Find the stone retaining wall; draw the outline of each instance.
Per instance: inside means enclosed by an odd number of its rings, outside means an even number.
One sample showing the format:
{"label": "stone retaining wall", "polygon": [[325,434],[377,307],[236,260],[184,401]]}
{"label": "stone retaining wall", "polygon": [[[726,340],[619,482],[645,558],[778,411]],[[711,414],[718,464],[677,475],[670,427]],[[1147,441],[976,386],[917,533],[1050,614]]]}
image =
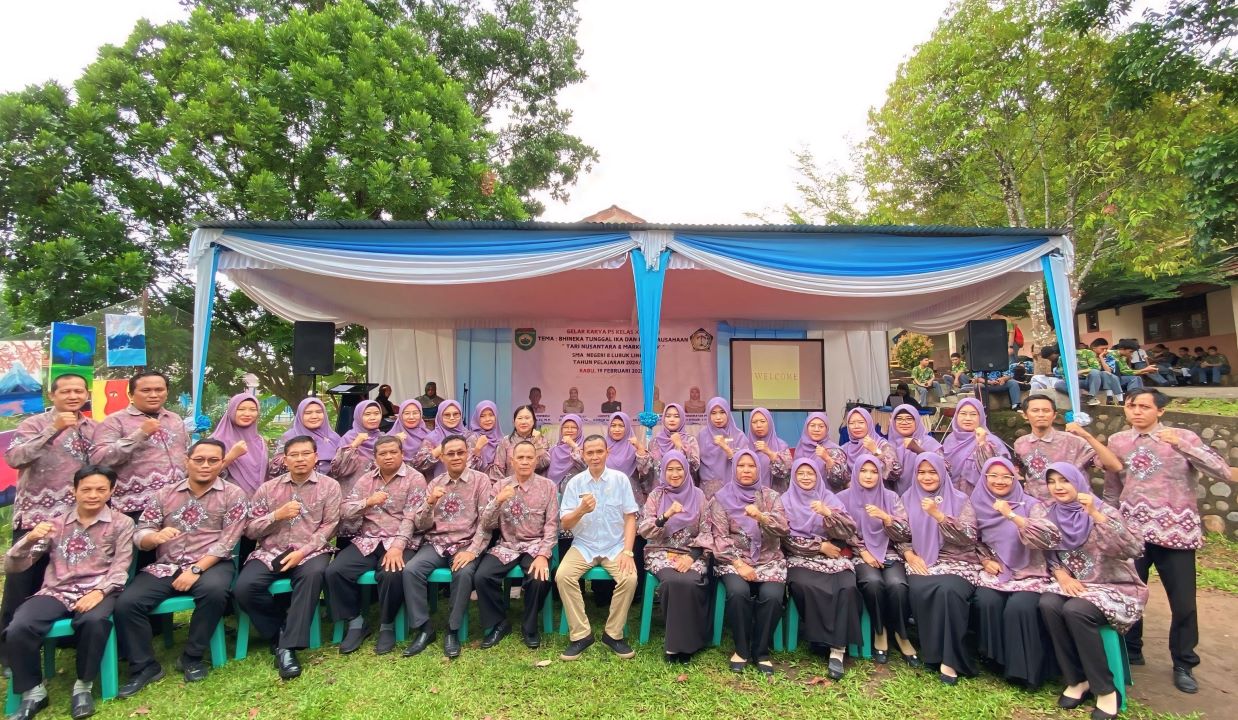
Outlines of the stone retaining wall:
{"label": "stone retaining wall", "polygon": [[[1197,491],[1200,502],[1199,508],[1206,531],[1220,533],[1233,540],[1238,540],[1238,483],[1232,478],[1228,481],[1219,481],[1205,477]],[[1238,467],[1238,418],[1167,411],[1162,419],[1165,424],[1191,430],[1229,462],[1231,468]],[[1103,405],[1086,408],[1094,422],[1088,429],[1103,442],[1112,434],[1126,428],[1124,415],[1121,408]],[[989,413],[989,428],[1009,444],[1013,444],[1015,438],[1029,431],[1027,423],[1019,414],[1008,410]]]}

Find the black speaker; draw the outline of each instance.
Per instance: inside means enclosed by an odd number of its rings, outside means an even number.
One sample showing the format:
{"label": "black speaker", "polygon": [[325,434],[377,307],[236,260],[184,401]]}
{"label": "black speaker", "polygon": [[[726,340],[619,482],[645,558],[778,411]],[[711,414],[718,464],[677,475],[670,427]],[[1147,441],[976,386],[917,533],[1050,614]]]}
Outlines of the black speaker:
{"label": "black speaker", "polygon": [[1010,365],[1008,336],[1006,320],[970,320],[966,326],[967,355],[966,360],[969,369],[974,372],[988,372],[1007,369]]}
{"label": "black speaker", "polygon": [[328,375],[334,373],[334,341],[335,325],[329,322],[296,321],[294,327],[292,367],[295,375]]}

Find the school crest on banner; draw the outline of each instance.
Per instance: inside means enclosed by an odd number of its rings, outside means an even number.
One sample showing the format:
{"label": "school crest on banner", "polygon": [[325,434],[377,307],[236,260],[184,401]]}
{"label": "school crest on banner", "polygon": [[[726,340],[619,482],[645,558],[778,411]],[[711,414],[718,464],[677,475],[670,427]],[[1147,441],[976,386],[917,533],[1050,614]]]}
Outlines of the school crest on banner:
{"label": "school crest on banner", "polygon": [[516,347],[522,350],[527,351],[533,348],[537,341],[537,333],[535,328],[516,328],[514,331],[514,343]]}

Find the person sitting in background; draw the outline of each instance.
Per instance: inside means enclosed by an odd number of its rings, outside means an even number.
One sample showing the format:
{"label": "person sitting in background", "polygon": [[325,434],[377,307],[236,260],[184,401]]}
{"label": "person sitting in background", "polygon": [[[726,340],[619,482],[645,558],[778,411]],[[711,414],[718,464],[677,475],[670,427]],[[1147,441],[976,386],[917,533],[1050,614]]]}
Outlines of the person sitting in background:
{"label": "person sitting in background", "polygon": [[1203,361],[1199,364],[1208,385],[1220,385],[1222,375],[1228,375],[1230,372],[1230,366],[1227,357],[1219,352],[1217,346],[1209,346]]}
{"label": "person sitting in background", "polygon": [[1139,349],[1138,344],[1132,339],[1121,339],[1105,355],[1105,362],[1118,377],[1123,394],[1138,388],[1144,387],[1143,382],[1144,377],[1156,372],[1155,366],[1149,366],[1139,370],[1133,368],[1129,363],[1134,351]]}
{"label": "person sitting in background", "polygon": [[1166,385],[1178,385],[1178,376],[1175,371],[1174,364],[1177,358],[1167,347],[1162,344],[1157,344],[1149,353],[1149,364],[1156,367],[1158,376],[1166,380]]}
{"label": "person sitting in background", "polygon": [[957,352],[950,355],[950,367],[948,371],[944,372],[941,377],[941,381],[947,393],[952,392],[961,387],[965,384],[968,378],[969,372],[968,368],[961,355]]}
{"label": "person sitting in background", "polygon": [[[1082,399],[1089,405],[1099,405],[1101,400],[1097,397],[1103,386],[1117,394],[1121,392],[1116,382],[1116,376],[1112,376],[1112,381],[1106,382],[1099,359],[1090,349],[1077,350],[1078,371]],[[1042,347],[1041,356],[1053,363],[1053,373],[1057,379],[1052,386],[1055,391],[1065,394],[1069,393],[1064,378],[1063,364],[1058,346],[1055,344]]]}
{"label": "person sitting in background", "polygon": [[1009,362],[1008,367],[1003,370],[996,370],[985,373],[974,373],[973,382],[980,387],[987,403],[988,394],[996,390],[1005,390],[1010,398],[1012,409],[1017,410],[1021,399],[1022,389],[1014,376],[1016,366],[1021,368],[1022,373],[1026,375],[1027,369],[1021,363],[1017,355],[1017,346],[1011,346],[1013,355],[1008,358]]}
{"label": "person sitting in background", "polygon": [[923,405],[928,403],[929,390],[940,387],[936,381],[930,358],[926,356],[920,358],[917,366],[911,370],[911,377],[915,388],[919,403]]}
{"label": "person sitting in background", "polygon": [[1175,372],[1182,378],[1182,385],[1198,384],[1199,376],[1198,366],[1193,355],[1188,347],[1183,346],[1179,348],[1177,353],[1172,361],[1175,368]]}
{"label": "person sitting in background", "polygon": [[893,407],[897,407],[901,405],[909,405],[918,410],[922,409],[922,405],[913,397],[910,389],[907,383],[899,383],[893,393],[886,398],[886,405]]}
{"label": "person sitting in background", "polygon": [[389,429],[397,414],[397,408],[391,400],[392,386],[384,384],[379,387],[377,396],[375,400],[378,404],[382,412],[382,422],[386,427],[383,429]]}
{"label": "person sitting in background", "polygon": [[429,429],[434,429],[436,426],[436,420],[438,408],[443,399],[437,395],[437,387],[435,382],[431,381],[426,383],[423,395],[416,398],[422,409],[424,419]]}

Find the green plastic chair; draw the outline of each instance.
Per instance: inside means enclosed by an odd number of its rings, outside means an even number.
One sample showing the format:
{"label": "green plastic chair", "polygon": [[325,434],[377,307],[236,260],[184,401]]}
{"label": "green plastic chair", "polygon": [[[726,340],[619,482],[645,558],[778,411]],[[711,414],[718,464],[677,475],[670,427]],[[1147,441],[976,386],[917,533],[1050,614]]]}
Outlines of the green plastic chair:
{"label": "green plastic chair", "polygon": [[[593,581],[598,580],[602,581],[613,580],[612,576],[602,566],[593,566],[582,575],[580,579]],[[565,636],[569,635],[569,627],[565,606],[561,611],[560,616],[559,634]],[[624,636],[627,637],[627,623],[625,620],[624,629]]]}
{"label": "green plastic chair", "polygon": [[[720,646],[724,623],[726,598],[725,586],[719,581],[716,587],[714,619],[714,628],[711,646],[715,647]],[[773,632],[773,651],[780,652],[784,650],[784,624],[781,617]]]}
{"label": "green plastic chair", "polygon": [[[168,615],[169,621],[165,622],[164,639],[165,647],[171,648],[174,643],[170,625],[170,617],[172,613],[195,610],[196,605],[193,597],[188,595],[176,595],[166,599],[157,606],[150,615]],[[228,658],[226,649],[224,623],[222,617],[211,636],[209,646],[212,666],[216,668],[221,667],[226,663]]]}
{"label": "green plastic chair", "polygon": [[[852,643],[848,645],[848,653],[854,658],[872,659],[872,642],[871,619],[866,606],[861,602],[861,615],[860,619],[862,642],[858,645]],[[792,652],[796,650],[798,645],[799,615],[797,606],[793,597],[788,595],[785,615],[787,636],[786,641],[786,649]]]}
{"label": "green plastic chair", "polygon": [[[114,625],[105,644],[100,670],[101,699],[106,700],[116,699],[119,683],[119,675],[116,633]],[[56,639],[74,636],[70,618],[64,618],[54,623],[45,637],[44,650],[44,679],[53,677],[56,673],[55,659]],[[16,713],[21,701],[20,696],[14,693],[11,677],[6,687],[5,716]]]}
{"label": "green plastic chair", "polygon": [[1127,707],[1127,687],[1134,684],[1130,669],[1128,654],[1124,638],[1110,625],[1104,625],[1099,630],[1105,651],[1107,663],[1114,680],[1114,684],[1119,697],[1119,712],[1124,712]]}
{"label": "green plastic chair", "polygon": [[[238,605],[237,610],[238,620],[236,650],[234,656],[235,660],[241,660],[247,657],[250,629],[250,618]],[[309,649],[318,649],[321,645],[321,623],[317,606],[310,624]],[[287,594],[292,593],[292,584],[290,578],[284,578],[274,581],[269,587],[270,595]]]}
{"label": "green plastic chair", "polygon": [[[395,619],[395,633],[397,642],[403,642],[406,638],[407,626],[404,605],[400,606]],[[346,625],[345,621],[334,621],[333,626],[333,632],[332,641],[334,645],[342,642]],[[377,586],[375,571],[367,571],[360,576],[357,583],[363,586]]]}

